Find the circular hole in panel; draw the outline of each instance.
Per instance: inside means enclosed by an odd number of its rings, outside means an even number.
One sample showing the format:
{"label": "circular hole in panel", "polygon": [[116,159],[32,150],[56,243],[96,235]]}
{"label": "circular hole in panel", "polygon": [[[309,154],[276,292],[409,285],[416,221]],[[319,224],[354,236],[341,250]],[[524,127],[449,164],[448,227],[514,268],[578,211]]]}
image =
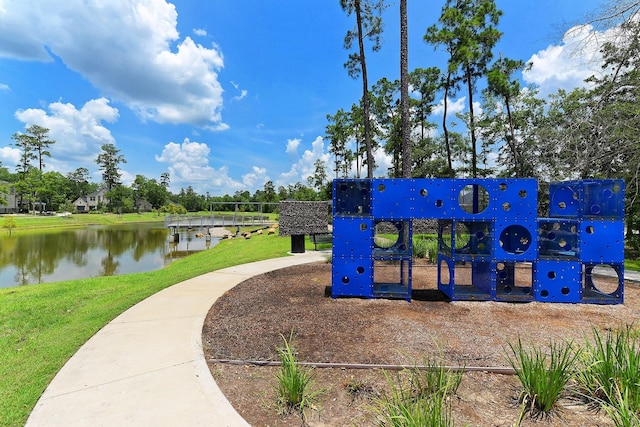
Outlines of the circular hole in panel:
{"label": "circular hole in panel", "polygon": [[615,193],[616,193],[620,192],[621,188],[622,187],[618,184],[614,184],[612,191]]}
{"label": "circular hole in panel", "polygon": [[570,229],[571,233],[575,233],[577,230],[576,226],[574,225],[572,225]]}
{"label": "circular hole in panel", "polygon": [[549,295],[549,291],[545,290],[542,290],[540,293],[540,294],[543,298],[547,298]]}
{"label": "circular hole in panel", "polygon": [[382,221],[376,223],[374,230],[375,230],[374,241],[374,246],[379,249],[388,249],[405,250],[408,244],[407,239],[403,230],[403,222],[398,222]]}
{"label": "circular hole in panel", "polygon": [[527,196],[527,191],[523,189],[519,191],[519,196],[522,198],[526,198]]}
{"label": "circular hole in panel", "polygon": [[609,198],[613,197],[613,191],[609,189],[604,189],[606,190],[603,190],[602,194],[604,198]]}
{"label": "circular hole in panel", "polygon": [[420,190],[420,194],[422,197],[426,197],[428,195],[428,191],[426,189],[422,189]]}
{"label": "circular hole in panel", "polygon": [[549,240],[553,240],[551,241],[555,240],[556,236],[557,235],[553,232],[549,232],[548,234],[547,232],[547,239]]}
{"label": "circular hole in panel", "polygon": [[361,196],[367,196],[369,191],[367,189],[363,188],[360,191]]}
{"label": "circular hole in panel", "polygon": [[561,289],[561,293],[566,296],[567,295],[569,295],[570,291],[571,290],[567,287],[562,287]]}
{"label": "circular hole in panel", "polygon": [[486,246],[485,245],[484,243],[479,243],[477,246],[478,250],[480,251],[484,251]]}
{"label": "circular hole in panel", "polygon": [[499,262],[496,267],[498,271],[506,270],[505,269],[505,264],[501,262]]}
{"label": "circular hole in panel", "polygon": [[558,243],[558,246],[561,248],[566,248],[564,247],[568,245],[567,244],[566,240],[562,239],[560,239]]}
{"label": "circular hole in panel", "polygon": [[384,184],[380,183],[378,186],[378,191],[381,192],[385,191],[386,188]]}
{"label": "circular hole in panel", "polygon": [[551,279],[555,279],[556,277],[556,272],[554,271],[549,271],[547,274],[548,278]]}
{"label": "circular hole in panel", "polygon": [[559,202],[558,205],[559,208],[563,210],[564,209],[566,209],[566,202]]}
{"label": "circular hole in panel", "polygon": [[450,272],[448,264],[445,260],[441,260],[439,264],[440,282],[441,284],[446,286],[450,285],[451,281],[450,276]]}
{"label": "circular hole in panel", "polygon": [[531,235],[528,229],[520,225],[510,225],[504,229],[501,233],[499,241],[502,249],[511,254],[519,254],[525,252],[529,249],[531,242]]}
{"label": "circular hole in panel", "polygon": [[488,207],[489,201],[489,195],[486,189],[482,186],[478,184],[473,185],[468,185],[461,189],[458,196],[458,202],[460,206],[465,212],[473,214],[482,213]]}
{"label": "circular hole in panel", "polygon": [[360,228],[361,231],[366,231],[368,229],[368,225],[365,223],[361,223],[359,228]]}
{"label": "circular hole in panel", "polygon": [[590,225],[588,226],[587,226],[585,230],[587,234],[592,234],[596,231],[595,230],[594,226]]}
{"label": "circular hole in panel", "polygon": [[511,204],[508,202],[504,202],[502,205],[503,210],[506,211],[510,211],[511,207]]}
{"label": "circular hole in panel", "polygon": [[505,286],[503,289],[503,292],[507,294],[511,294],[512,290],[513,289],[509,286]]}
{"label": "circular hole in panel", "polygon": [[358,266],[356,270],[358,274],[363,274],[365,272],[365,268],[361,266]]}
{"label": "circular hole in panel", "polygon": [[553,230],[557,231],[559,230],[561,226],[560,223],[556,222],[552,225]]}
{"label": "circular hole in panel", "polygon": [[531,293],[531,288],[529,287],[523,287],[522,290],[523,294],[528,295]]}
{"label": "circular hole in panel", "polygon": [[483,240],[485,236],[485,233],[483,231],[480,231],[476,232],[476,239],[479,240]]}
{"label": "circular hole in panel", "polygon": [[585,270],[586,275],[590,278],[592,283],[596,290],[603,294],[612,295],[618,292],[619,288],[619,279],[618,273],[614,267],[602,264],[599,264],[594,266],[588,266]]}
{"label": "circular hole in panel", "polygon": [[598,214],[601,212],[600,206],[596,205],[592,205],[590,209],[591,214],[597,215]]}
{"label": "circular hole in panel", "polygon": [[343,193],[344,192],[348,190],[348,188],[347,184],[344,183],[340,185],[340,189]]}
{"label": "circular hole in panel", "polygon": [[342,283],[344,284],[348,284],[350,280],[348,276],[343,276],[342,279]]}
{"label": "circular hole in panel", "polygon": [[507,184],[505,183],[500,183],[499,185],[499,189],[502,191],[506,191],[507,187]]}
{"label": "circular hole in panel", "polygon": [[499,278],[503,280],[507,278],[508,276],[508,272],[505,270],[499,270],[498,273]]}
{"label": "circular hole in panel", "polygon": [[439,208],[443,206],[443,201],[439,199],[435,201],[435,206]]}

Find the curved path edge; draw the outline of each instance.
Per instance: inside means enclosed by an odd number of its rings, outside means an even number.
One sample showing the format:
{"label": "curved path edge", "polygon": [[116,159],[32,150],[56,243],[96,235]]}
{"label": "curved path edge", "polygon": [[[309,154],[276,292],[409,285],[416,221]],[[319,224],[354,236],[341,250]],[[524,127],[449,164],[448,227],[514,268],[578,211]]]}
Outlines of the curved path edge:
{"label": "curved path edge", "polygon": [[249,425],[233,408],[212,378],[204,357],[201,336],[204,320],[213,303],[228,290],[250,277],[289,266],[325,260],[327,254],[312,251],[305,253],[226,268],[184,281],[158,292],[122,313],[98,332],[81,347],[61,369],[43,393],[30,415],[25,426],[174,426],[178,425],[199,426],[245,426]]}

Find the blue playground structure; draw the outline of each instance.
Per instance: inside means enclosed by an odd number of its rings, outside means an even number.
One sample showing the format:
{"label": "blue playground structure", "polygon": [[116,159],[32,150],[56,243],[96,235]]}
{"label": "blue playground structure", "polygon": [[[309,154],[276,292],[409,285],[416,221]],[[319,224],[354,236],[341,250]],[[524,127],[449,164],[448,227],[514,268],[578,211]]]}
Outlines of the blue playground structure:
{"label": "blue playground structure", "polygon": [[[437,288],[452,300],[491,300],[495,301],[623,304],[624,278],[624,180],[587,180],[552,183],[549,187],[549,218],[538,218],[538,184],[536,179],[335,179],[333,183],[333,220],[332,297],[396,298],[410,301],[412,296],[413,236],[414,221],[427,219],[438,220]],[[613,279],[600,281],[600,270],[607,270]]]}

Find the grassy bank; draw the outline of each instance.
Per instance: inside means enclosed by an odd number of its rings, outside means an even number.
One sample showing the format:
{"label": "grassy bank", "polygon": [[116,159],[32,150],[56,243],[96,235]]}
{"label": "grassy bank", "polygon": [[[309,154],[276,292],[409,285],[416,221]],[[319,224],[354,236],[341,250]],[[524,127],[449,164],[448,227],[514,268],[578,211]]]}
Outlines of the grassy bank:
{"label": "grassy bank", "polygon": [[[11,229],[12,234],[19,234],[32,232],[47,229],[51,230],[55,229],[79,227],[90,225],[112,225],[141,222],[164,222],[165,215],[149,212],[145,213],[109,214],[76,214],[65,216],[13,215],[9,216],[15,220],[15,228]],[[189,213],[188,216],[200,215],[210,215],[210,212],[199,212],[195,213]],[[213,215],[233,215],[233,212],[214,212]],[[276,214],[263,214],[275,220],[277,216]],[[257,213],[239,213],[239,215],[257,215]],[[3,227],[3,217],[0,216],[0,227]],[[1,230],[4,235],[8,235],[8,229]]]}
{"label": "grassy bank", "polygon": [[116,316],[143,299],[167,287],[192,277],[222,268],[254,261],[283,256],[290,250],[290,238],[262,235],[248,240],[240,239],[223,241],[212,249],[195,254],[173,263],[164,269],[152,272],[77,280],[5,289],[0,290],[0,402],[0,426],[18,426],[23,425],[42,392],[65,362],[94,334]]}

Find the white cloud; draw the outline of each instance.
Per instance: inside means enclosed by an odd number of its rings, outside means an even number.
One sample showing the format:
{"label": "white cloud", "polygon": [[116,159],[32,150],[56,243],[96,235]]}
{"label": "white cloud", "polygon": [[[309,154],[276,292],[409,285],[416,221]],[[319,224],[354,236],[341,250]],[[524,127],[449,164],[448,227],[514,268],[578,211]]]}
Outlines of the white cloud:
{"label": "white cloud", "polygon": [[[464,111],[467,105],[466,98],[467,97],[463,96],[455,100],[453,100],[450,98],[447,99],[447,117],[455,117],[455,114]],[[442,116],[444,113],[444,99],[441,99],[438,103],[433,110],[434,115]]]}
{"label": "white cloud", "polygon": [[29,60],[50,61],[49,50],[58,57],[71,69],[80,73],[105,94],[124,102],[143,118],[163,123],[186,123],[218,129],[225,129],[221,116],[223,90],[219,82],[217,73],[224,65],[222,54],[217,46],[208,48],[196,43],[189,37],[180,40],[177,28],[177,13],[174,5],[162,0],[114,0],[107,2],[87,2],[83,0],[50,0],[46,2],[25,2],[21,0],[3,0],[4,13],[0,14],[0,56]]}
{"label": "white cloud", "polygon": [[0,161],[2,162],[2,166],[10,168],[18,164],[20,160],[20,155],[21,153],[19,149],[8,146],[4,147],[0,147]]}
{"label": "white cloud", "polygon": [[253,165],[252,172],[247,174],[243,175],[242,179],[243,183],[247,188],[252,189],[256,189],[263,186],[269,179],[266,168],[261,168]]}
{"label": "white cloud", "polygon": [[532,63],[532,68],[523,72],[523,78],[527,83],[537,85],[542,96],[554,93],[559,89],[571,90],[577,87],[584,87],[588,85],[583,81],[590,76],[601,72],[602,57],[600,51],[601,44],[615,35],[617,28],[602,33],[595,31],[591,25],[584,25],[571,28],[565,34],[560,45],[552,45],[534,55],[527,61]]}
{"label": "white cloud", "polygon": [[[315,163],[319,158],[324,164],[328,175],[331,176],[330,154],[324,151],[324,139],[319,135],[311,144],[311,150],[305,150],[302,155],[291,167],[289,171],[280,174],[277,185],[285,186],[299,182],[306,183],[308,177],[314,174],[315,170]],[[289,155],[295,152],[302,141],[296,138],[288,140],[286,151]]]}
{"label": "white cloud", "polygon": [[205,29],[201,29],[197,28],[195,29],[193,29],[194,34],[198,36],[205,36],[207,35],[207,31]]}
{"label": "white cloud", "polygon": [[50,146],[51,158],[45,161],[48,170],[67,172],[76,168],[75,164],[94,164],[101,145],[108,143],[115,144],[111,131],[101,123],[106,122],[111,123],[116,122],[119,116],[117,109],[109,105],[109,101],[104,98],[89,100],[79,110],[71,103],[54,102],[48,105],[48,112],[42,109],[33,109],[19,110],[15,113],[15,117],[25,124],[25,128],[35,123],[49,129],[49,138],[57,142]]}
{"label": "white cloud", "polygon": [[3,91],[7,91],[11,90],[9,86],[6,84],[0,83],[0,90]]}
{"label": "white cloud", "polygon": [[301,144],[301,140],[297,138],[293,138],[295,139],[290,139],[287,141],[286,152],[287,154],[292,155],[297,155],[297,151],[300,144]]}
{"label": "white cloud", "polygon": [[155,156],[156,161],[168,164],[171,182],[172,191],[178,192],[180,188],[191,185],[197,193],[203,194],[208,191],[214,194],[221,191],[225,193],[244,188],[244,184],[231,178],[227,166],[216,169],[209,165],[210,148],[204,143],[192,142],[186,137],[182,144],[171,142],[166,144],[160,156]]}

